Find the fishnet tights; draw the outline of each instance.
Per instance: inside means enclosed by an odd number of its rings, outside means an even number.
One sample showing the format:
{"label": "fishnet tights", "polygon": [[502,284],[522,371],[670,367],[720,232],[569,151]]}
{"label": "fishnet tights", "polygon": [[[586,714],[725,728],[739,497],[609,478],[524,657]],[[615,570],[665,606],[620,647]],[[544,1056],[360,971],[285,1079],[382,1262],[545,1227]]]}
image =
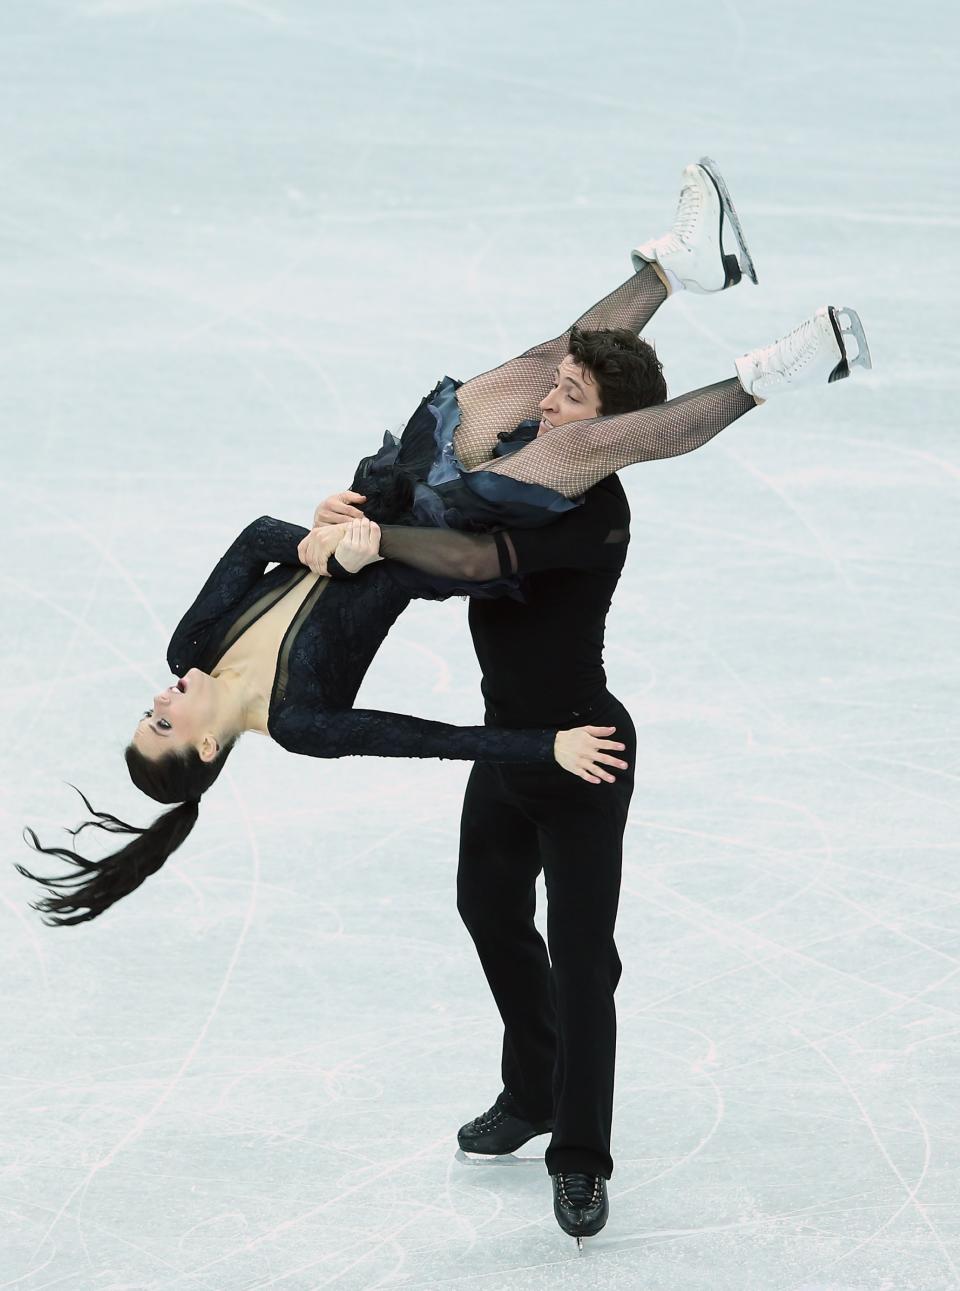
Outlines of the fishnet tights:
{"label": "fishnet tights", "polygon": [[[567,353],[570,333],[569,329],[558,337],[534,347],[522,355],[464,383],[456,393],[460,411],[460,423],[454,433],[454,449],[459,460],[469,471],[491,458],[500,432],[512,432],[521,421],[539,417],[538,405],[552,387],[554,371]],[[648,264],[579,318],[575,325],[585,329],[624,328],[639,334],[666,298],[666,289],[652,266]],[[596,478],[601,478],[617,467],[612,467]],[[513,474],[512,469],[500,473]]]}
{"label": "fishnet tights", "polygon": [[502,474],[517,480],[543,485],[573,499],[611,473],[634,463],[680,455],[700,447],[756,405],[735,377],[663,403],[627,413],[568,423],[547,432],[510,456],[485,463],[474,470]]}

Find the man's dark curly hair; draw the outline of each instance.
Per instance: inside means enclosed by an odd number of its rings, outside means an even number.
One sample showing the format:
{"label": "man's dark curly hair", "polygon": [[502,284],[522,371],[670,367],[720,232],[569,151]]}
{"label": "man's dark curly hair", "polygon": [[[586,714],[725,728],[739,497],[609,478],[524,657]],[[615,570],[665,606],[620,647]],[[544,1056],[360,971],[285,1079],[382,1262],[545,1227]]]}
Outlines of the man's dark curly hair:
{"label": "man's dark curly hair", "polygon": [[627,329],[608,329],[584,330],[574,327],[570,332],[569,353],[575,361],[590,372],[597,384],[600,396],[600,415],[606,416],[635,410],[664,402],[668,396],[660,362],[652,346]]}

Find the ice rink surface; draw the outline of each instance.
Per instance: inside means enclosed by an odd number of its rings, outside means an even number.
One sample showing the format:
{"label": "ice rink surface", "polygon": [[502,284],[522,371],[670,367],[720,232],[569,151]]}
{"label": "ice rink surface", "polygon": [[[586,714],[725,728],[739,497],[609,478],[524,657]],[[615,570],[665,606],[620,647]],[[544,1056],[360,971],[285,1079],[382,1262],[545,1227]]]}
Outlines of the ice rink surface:
{"label": "ice rink surface", "polygon": [[[310,3],[306,0],[6,0],[0,12],[2,513],[2,1072],[0,1084],[0,1287],[28,1291],[302,1291],[385,1287],[523,1291],[939,1291],[960,1285],[960,881],[957,870],[958,234],[956,9],[946,4],[712,3]],[[698,453],[625,472],[634,517],[631,556],[608,627],[609,680],[633,712],[642,738],[617,937],[623,962],[610,1224],[581,1257],[556,1226],[541,1158],[475,1163],[458,1158],[454,1131],[499,1091],[499,1023],[453,899],[462,763],[298,759],[250,734],[204,805],[196,832],[162,872],[94,924],[49,930],[27,906],[35,890],[13,870],[28,821],[50,843],[83,817],[70,780],[102,807],[145,824],[155,812],[128,782],[119,754],[137,716],[163,684],[167,636],[229,540],[260,513],[303,522],[445,371],[466,378],[557,332],[629,273],[628,249],[670,225],[682,166],[707,151],[724,167],[753,247],[761,287],[668,302],[650,327],[674,393],[730,375],[734,355],[777,337],[825,300],[858,307],[873,346],[874,373],[757,410]],[[394,630],[361,693],[361,704],[470,724],[482,713],[462,601],[412,606]]]}

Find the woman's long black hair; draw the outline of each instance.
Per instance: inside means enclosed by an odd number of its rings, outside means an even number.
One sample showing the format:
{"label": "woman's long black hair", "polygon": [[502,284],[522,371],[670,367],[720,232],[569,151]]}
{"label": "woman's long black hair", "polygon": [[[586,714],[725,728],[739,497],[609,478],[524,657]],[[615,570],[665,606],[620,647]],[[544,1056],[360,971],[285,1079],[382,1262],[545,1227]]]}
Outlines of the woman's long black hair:
{"label": "woman's long black hair", "polygon": [[37,875],[18,864],[16,868],[22,875],[43,885],[49,892],[32,906],[46,916],[44,923],[53,926],[66,926],[89,921],[141,885],[151,874],[155,873],[191,833],[198,817],[200,796],[215,782],[235,741],[224,744],[213,761],[205,763],[193,747],[182,753],[171,753],[157,759],[148,759],[131,744],[124,754],[133,783],[157,802],[178,804],[144,828],[126,823],[110,813],[97,811],[80,790],[76,790],[92,817],[68,833],[74,838],[90,826],[108,833],[133,836],[119,851],[99,860],[90,860],[66,847],[42,847],[35,831],[27,826],[24,831],[25,839],[35,851],[62,860],[75,868],[63,876],[50,878]]}
{"label": "woman's long black hair", "polygon": [[[155,759],[147,758],[131,744],[124,752],[132,783],[157,802],[176,805],[145,828],[126,823],[110,813],[96,811],[80,790],[76,790],[93,818],[68,832],[73,838],[88,827],[132,837],[120,850],[98,861],[90,860],[68,848],[42,846],[35,831],[27,826],[23,835],[36,852],[55,857],[75,867],[64,876],[49,878],[34,874],[21,865],[15,866],[22,875],[45,886],[48,893],[32,905],[46,917],[43,922],[53,926],[66,926],[92,920],[155,873],[191,833],[198,817],[200,796],[215,782],[235,741],[225,744],[211,763],[203,762],[194,748]],[[413,471],[368,457],[359,464],[352,487],[366,496],[364,513],[383,524],[411,524],[416,477]]]}

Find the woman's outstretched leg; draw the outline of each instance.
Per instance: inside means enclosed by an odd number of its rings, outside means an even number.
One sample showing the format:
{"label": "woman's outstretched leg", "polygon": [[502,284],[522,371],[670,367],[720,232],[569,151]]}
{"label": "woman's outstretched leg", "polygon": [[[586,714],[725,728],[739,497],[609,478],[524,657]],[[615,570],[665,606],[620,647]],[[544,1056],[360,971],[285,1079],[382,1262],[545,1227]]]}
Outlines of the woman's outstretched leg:
{"label": "woman's outstretched leg", "polygon": [[[756,274],[729,191],[716,164],[706,157],[684,169],[678,205],[670,233],[639,246],[632,254],[637,273],[575,321],[579,330],[624,329],[636,335],[645,327],[670,292],[685,288],[700,293],[714,293],[741,281],[741,267],[735,255],[724,252],[723,237],[728,228],[734,236],[744,272],[756,283]],[[520,422],[537,416],[538,405],[551,388],[554,371],[567,353],[570,330],[465,383],[457,393],[462,418],[454,436],[454,449],[461,464],[470,470],[491,457],[499,434],[513,430]]]}
{"label": "woman's outstretched leg", "polygon": [[826,306],[772,345],[754,350],[736,361],[738,376],[666,402],[617,415],[565,423],[540,436],[511,455],[487,463],[476,469],[547,487],[567,497],[577,497],[607,475],[633,463],[679,455],[699,448],[759,402],[805,384],[827,384],[850,375],[851,366],[871,367],[868,345],[857,313],[849,308]]}
{"label": "woman's outstretched leg", "polygon": [[700,447],[729,425],[757,405],[736,377],[660,404],[617,415],[567,423],[544,434],[511,455],[487,463],[474,469],[549,488],[568,498],[578,497],[604,477],[626,466],[640,462],[680,455]]}
{"label": "woman's outstretched leg", "polygon": [[[514,430],[520,422],[538,416],[538,405],[551,388],[555,370],[568,351],[572,326],[555,338],[540,344],[494,369],[473,378],[459,388],[457,398],[460,409],[460,423],[454,434],[454,448],[460,463],[469,470],[490,458],[500,433]],[[638,272],[593,306],[572,325],[583,330],[606,329],[624,329],[636,334],[648,323],[668,294],[663,280],[653,264],[644,263]]]}

